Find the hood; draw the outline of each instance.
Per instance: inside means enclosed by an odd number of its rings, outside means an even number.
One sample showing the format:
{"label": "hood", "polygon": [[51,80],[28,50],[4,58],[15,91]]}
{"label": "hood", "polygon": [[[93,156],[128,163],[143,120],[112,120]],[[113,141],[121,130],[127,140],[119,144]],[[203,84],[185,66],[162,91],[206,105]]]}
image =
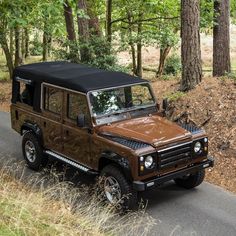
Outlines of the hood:
{"label": "hood", "polygon": [[156,147],[156,146],[163,145],[167,142],[174,142],[180,140],[191,138],[191,133],[174,123],[169,121],[166,119],[156,115],[138,118],[127,120],[112,124],[103,126],[99,128],[99,133],[106,135],[116,136],[139,141],[149,144]]}

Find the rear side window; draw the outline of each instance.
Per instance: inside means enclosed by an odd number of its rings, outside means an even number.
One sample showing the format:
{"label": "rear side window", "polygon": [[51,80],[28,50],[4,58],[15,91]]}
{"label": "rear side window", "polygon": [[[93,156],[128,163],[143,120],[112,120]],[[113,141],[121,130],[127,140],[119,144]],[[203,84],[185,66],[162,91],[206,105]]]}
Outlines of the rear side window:
{"label": "rear side window", "polygon": [[44,87],[44,110],[46,110],[56,114],[61,114],[62,110],[62,102],[63,92],[59,89],[51,87]]}
{"label": "rear side window", "polygon": [[23,80],[18,79],[17,81],[19,84],[18,90],[17,101],[30,106],[33,106],[34,100],[34,87],[32,83],[27,83],[31,81],[26,80],[28,81],[21,79]]}

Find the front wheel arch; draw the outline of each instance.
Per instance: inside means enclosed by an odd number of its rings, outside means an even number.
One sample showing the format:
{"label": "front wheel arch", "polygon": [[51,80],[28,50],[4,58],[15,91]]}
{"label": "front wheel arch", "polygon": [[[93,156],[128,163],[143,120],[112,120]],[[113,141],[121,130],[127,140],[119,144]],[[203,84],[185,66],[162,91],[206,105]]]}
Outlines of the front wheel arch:
{"label": "front wheel arch", "polygon": [[100,173],[106,166],[111,165],[116,166],[124,175],[129,182],[132,182],[133,180],[131,171],[129,163],[127,159],[115,153],[103,153],[103,154],[99,160],[99,162],[98,169]]}

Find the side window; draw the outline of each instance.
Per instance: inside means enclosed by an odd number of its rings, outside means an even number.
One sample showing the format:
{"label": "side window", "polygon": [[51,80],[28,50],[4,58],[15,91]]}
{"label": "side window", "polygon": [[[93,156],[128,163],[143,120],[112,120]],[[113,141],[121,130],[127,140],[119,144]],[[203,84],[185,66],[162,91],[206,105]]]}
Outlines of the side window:
{"label": "side window", "polygon": [[20,80],[19,85],[20,83],[19,90],[17,101],[28,105],[31,106],[33,106],[34,94],[34,86],[30,84],[27,84],[21,81]]}
{"label": "side window", "polygon": [[44,106],[44,110],[46,110],[56,114],[61,114],[62,110],[62,102],[63,92],[59,89],[58,89],[51,87],[44,87]]}
{"label": "side window", "polygon": [[78,115],[80,114],[84,114],[85,116],[86,124],[88,125],[90,122],[90,115],[88,106],[87,101],[87,97],[84,95],[80,94],[76,94],[70,93],[71,94],[67,94],[67,117],[72,120],[76,120]]}

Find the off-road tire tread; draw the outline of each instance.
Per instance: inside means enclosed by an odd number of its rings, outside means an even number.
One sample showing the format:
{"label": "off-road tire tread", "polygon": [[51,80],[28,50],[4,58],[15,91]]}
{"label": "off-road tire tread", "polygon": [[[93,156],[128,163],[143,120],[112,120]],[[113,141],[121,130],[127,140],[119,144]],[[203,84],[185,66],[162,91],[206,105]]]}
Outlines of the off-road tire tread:
{"label": "off-road tire tread", "polygon": [[205,176],[205,169],[201,169],[203,170],[200,170],[194,174],[190,175],[187,179],[183,179],[181,178],[175,179],[175,183],[179,186],[187,189],[191,189],[196,187],[200,185],[204,180]]}
{"label": "off-road tire tread", "polygon": [[138,205],[138,200],[137,193],[132,187],[132,186],[125,177],[121,170],[119,170],[119,168],[113,165],[106,165],[101,172],[101,176],[111,175],[112,176],[116,178],[119,183],[121,188],[122,194],[130,196],[129,197],[127,200],[125,197],[125,201],[123,205],[122,206],[123,210],[133,210],[137,209]]}
{"label": "off-road tire tread", "polygon": [[[33,170],[38,171],[42,169],[42,168],[46,166],[48,159],[44,154],[43,151],[43,149],[38,140],[35,134],[31,131],[27,131],[23,136],[22,143],[22,150],[24,158],[29,168]],[[27,140],[29,140],[33,142],[36,150],[36,159],[34,163],[28,161],[25,154],[25,147],[24,147]]]}

